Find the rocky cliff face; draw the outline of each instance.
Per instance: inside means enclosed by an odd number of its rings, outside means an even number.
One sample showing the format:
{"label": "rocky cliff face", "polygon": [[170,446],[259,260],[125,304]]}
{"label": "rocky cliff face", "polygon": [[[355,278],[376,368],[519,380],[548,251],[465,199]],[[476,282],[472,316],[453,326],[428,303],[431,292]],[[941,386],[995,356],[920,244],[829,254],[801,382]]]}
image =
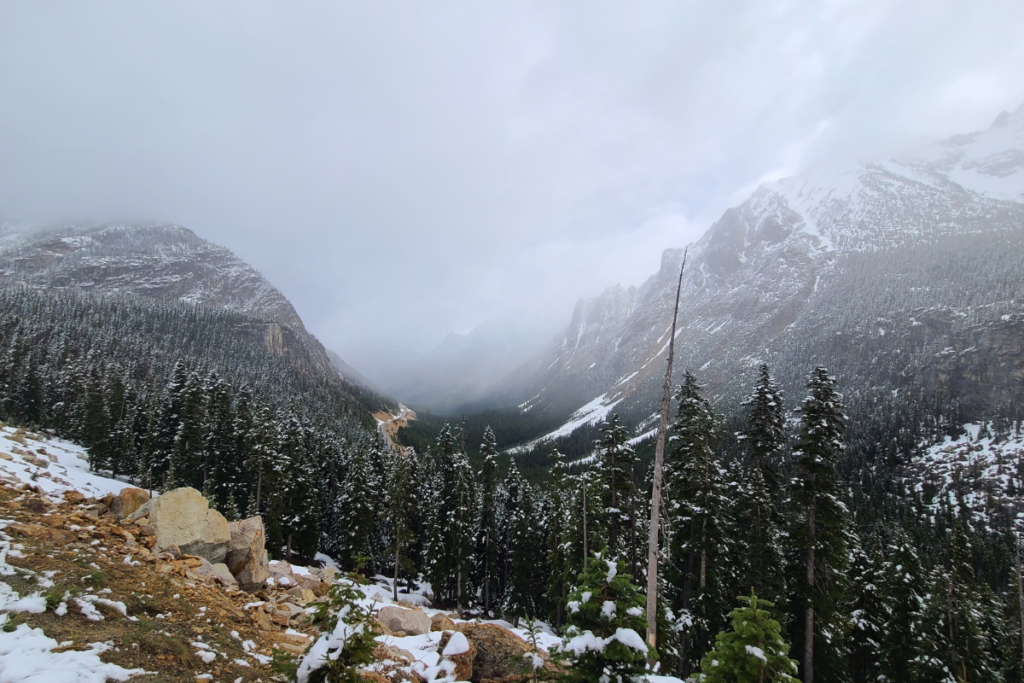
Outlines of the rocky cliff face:
{"label": "rocky cliff face", "polygon": [[172,225],[117,226],[63,227],[25,235],[8,236],[0,253],[0,282],[44,288],[70,288],[98,292],[128,292],[149,298],[177,300],[249,314],[268,322],[247,326],[242,332],[256,339],[269,351],[284,357],[304,371],[333,374],[334,370],[324,348],[306,329],[290,302],[257,271],[225,248],[205,241],[186,228]]}
{"label": "rocky cliff face", "polygon": [[[748,390],[759,362],[769,362],[791,396],[803,396],[802,381],[815,364],[826,363],[849,391],[888,386],[956,396],[976,412],[1020,397],[1024,357],[1024,203],[1024,106],[1014,114],[1001,116],[989,130],[949,140],[898,159],[828,168],[762,187],[739,206],[729,209],[688,252],[677,330],[677,370],[691,367],[719,398],[736,399]],[[597,420],[613,408],[639,422],[654,412],[663,378],[675,288],[683,249],[665,250],[660,270],[638,288],[611,287],[596,299],[580,301],[567,328],[545,352],[510,376],[502,390],[505,400],[529,410],[564,416],[586,407],[571,417],[579,424]]]}

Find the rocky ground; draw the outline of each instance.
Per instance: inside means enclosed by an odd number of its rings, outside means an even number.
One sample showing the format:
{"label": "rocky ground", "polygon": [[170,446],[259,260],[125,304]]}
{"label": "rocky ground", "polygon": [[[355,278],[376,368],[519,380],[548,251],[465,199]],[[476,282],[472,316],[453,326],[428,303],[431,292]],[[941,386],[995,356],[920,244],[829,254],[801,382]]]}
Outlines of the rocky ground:
{"label": "rocky ground", "polygon": [[199,557],[150,552],[146,546],[154,538],[136,523],[125,520],[119,522],[111,512],[97,514],[103,502],[68,493],[64,502],[56,505],[26,484],[19,489],[0,484],[0,506],[10,549],[6,561],[15,572],[3,580],[22,596],[42,592],[48,609],[40,613],[15,613],[4,628],[9,631],[21,624],[40,629],[61,645],[54,652],[85,650],[94,642],[112,645],[101,658],[128,669],[142,669],[157,674],[157,680],[176,681],[214,680],[235,681],[270,681],[269,660],[278,651],[302,653],[314,632],[303,626],[304,600],[287,593],[288,588],[266,589],[252,595],[218,578],[196,574],[203,564]]}

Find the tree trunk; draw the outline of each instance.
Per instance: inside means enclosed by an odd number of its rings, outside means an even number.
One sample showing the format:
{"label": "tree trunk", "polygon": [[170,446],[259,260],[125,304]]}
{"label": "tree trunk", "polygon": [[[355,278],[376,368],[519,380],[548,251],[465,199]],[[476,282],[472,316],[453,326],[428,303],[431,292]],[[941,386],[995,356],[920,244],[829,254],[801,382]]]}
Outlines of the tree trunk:
{"label": "tree trunk", "polygon": [[489,543],[490,539],[489,530],[485,533],[484,566],[484,588],[483,586],[484,598],[485,616],[489,617],[490,613],[489,606],[489,585],[490,581],[489,570]]}
{"label": "tree trunk", "polygon": [[398,602],[398,595],[397,586],[399,578],[400,556],[400,534],[396,527],[396,546],[394,566],[393,601]]}
{"label": "tree trunk", "polygon": [[255,505],[254,514],[259,515],[260,513],[261,494],[262,472],[262,467],[258,472],[258,476],[256,494],[256,498]]}
{"label": "tree trunk", "polygon": [[647,642],[652,649],[656,647],[657,640],[656,625],[659,530],[659,513],[662,507],[662,498],[661,493],[663,473],[664,453],[671,401],[672,369],[674,357],[674,343],[682,278],[686,260],[685,250],[678,283],[669,346],[666,372],[660,409],[658,432],[655,454],[648,545],[648,564],[646,609],[647,623]]}
{"label": "tree trunk", "polygon": [[[804,683],[813,683],[814,669],[814,608],[812,603],[806,608],[805,627],[804,668]],[[807,570],[807,581],[812,601],[815,584],[815,542],[816,532],[815,528],[816,500],[810,506],[808,518],[809,522],[809,540]]]}
{"label": "tree trunk", "polygon": [[1022,648],[1021,655],[1024,659],[1024,577],[1022,577],[1022,570],[1020,548],[1020,540],[1018,535],[1016,541],[1017,584],[1018,590],[1018,595],[1021,629],[1021,646]]}
{"label": "tree trunk", "polygon": [[586,489],[586,479],[584,478],[582,482],[583,504],[583,565],[584,571],[586,570],[588,555],[588,542],[587,519],[587,505],[588,503]]}

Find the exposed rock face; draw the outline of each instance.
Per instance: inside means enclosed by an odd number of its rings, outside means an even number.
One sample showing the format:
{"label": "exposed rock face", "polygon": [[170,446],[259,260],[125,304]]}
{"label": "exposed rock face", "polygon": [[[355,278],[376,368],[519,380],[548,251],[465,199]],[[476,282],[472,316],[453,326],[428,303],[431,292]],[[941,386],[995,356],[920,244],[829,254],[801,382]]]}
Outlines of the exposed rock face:
{"label": "exposed rock face", "polygon": [[290,302],[258,272],[226,248],[202,239],[186,228],[174,225],[108,225],[91,227],[64,227],[24,236],[0,249],[0,281],[24,283],[31,287],[74,288],[96,292],[130,292],[147,298],[184,301],[251,315],[266,322],[243,325],[238,332],[259,340],[267,350],[282,357],[301,370],[336,376],[325,349],[306,329]]}
{"label": "exposed rock face", "polygon": [[[839,373],[844,393],[920,392],[932,397],[954,396],[970,419],[985,416],[990,407],[1021,401],[1024,351],[1020,330],[1024,317],[1024,269],[1024,158],[1017,150],[1024,131],[1024,107],[986,131],[948,140],[911,157],[809,169],[805,174],[762,186],[743,203],[727,210],[699,241],[689,246],[680,302],[675,361],[678,372],[691,367],[712,396],[733,404],[748,393],[760,362],[767,362],[788,396],[801,397],[809,369],[820,363]],[[654,413],[660,399],[682,249],[669,249],[663,253],[661,269],[638,288],[609,287],[600,297],[580,301],[568,326],[543,353],[504,381],[503,403],[575,426],[598,423],[613,410],[635,424]],[[1017,164],[995,173],[997,157]]]}
{"label": "exposed rock face", "polygon": [[376,618],[392,632],[404,631],[407,635],[421,635],[431,631],[431,618],[421,611],[394,606],[386,606],[379,610]]}
{"label": "exposed rock face", "polygon": [[130,519],[139,519],[147,515],[154,528],[156,537],[155,553],[174,545],[184,554],[193,555],[204,558],[214,564],[224,562],[227,546],[231,538],[226,519],[218,512],[209,508],[208,502],[198,490],[188,487],[167,492],[143,505],[131,515]]}
{"label": "exposed rock face", "polygon": [[473,660],[470,681],[480,683],[484,679],[502,679],[511,675],[518,675],[522,673],[521,663],[525,661],[523,656],[533,651],[527,643],[510,631],[495,624],[478,624],[468,623],[456,625],[457,630],[465,635],[476,651]]}
{"label": "exposed rock face", "polygon": [[228,528],[230,535],[224,562],[243,590],[254,591],[262,587],[270,575],[268,557],[265,548],[265,533],[261,517],[257,516],[245,520],[229,523]]}
{"label": "exposed rock face", "polygon": [[130,515],[151,499],[149,493],[145,490],[133,487],[126,487],[119,492],[110,502],[110,512],[122,518]]}

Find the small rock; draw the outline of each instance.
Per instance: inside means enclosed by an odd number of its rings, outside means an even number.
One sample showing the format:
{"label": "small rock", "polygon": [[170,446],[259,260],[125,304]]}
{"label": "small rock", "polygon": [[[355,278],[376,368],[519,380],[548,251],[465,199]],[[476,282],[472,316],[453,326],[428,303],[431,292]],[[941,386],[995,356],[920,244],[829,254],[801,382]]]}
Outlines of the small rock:
{"label": "small rock", "polygon": [[63,496],[67,502],[74,505],[79,503],[85,499],[84,494],[74,490],[64,491]]}

